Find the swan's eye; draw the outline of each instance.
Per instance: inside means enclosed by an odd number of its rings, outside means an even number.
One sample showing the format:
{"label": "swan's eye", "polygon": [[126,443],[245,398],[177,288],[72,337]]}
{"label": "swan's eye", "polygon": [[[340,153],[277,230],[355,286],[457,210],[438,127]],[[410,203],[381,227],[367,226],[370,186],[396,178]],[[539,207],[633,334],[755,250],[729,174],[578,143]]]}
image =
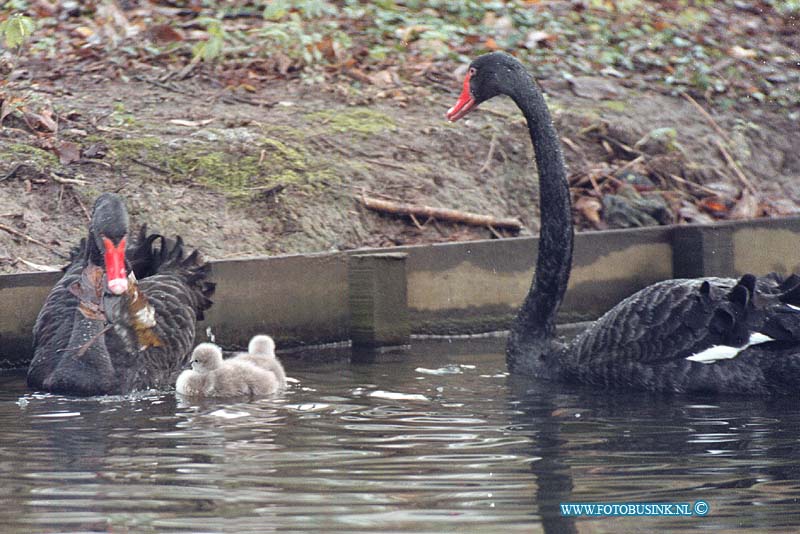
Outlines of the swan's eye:
{"label": "swan's eye", "polygon": [[470,77],[471,77],[475,75],[477,71],[475,67],[470,67],[468,72],[469,72]]}

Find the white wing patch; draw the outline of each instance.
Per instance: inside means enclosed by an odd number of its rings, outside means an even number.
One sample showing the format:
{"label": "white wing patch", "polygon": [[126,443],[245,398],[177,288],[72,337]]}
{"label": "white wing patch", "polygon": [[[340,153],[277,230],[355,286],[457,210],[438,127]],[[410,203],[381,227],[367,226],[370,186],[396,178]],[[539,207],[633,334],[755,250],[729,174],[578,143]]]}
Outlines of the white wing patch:
{"label": "white wing patch", "polygon": [[710,364],[722,360],[735,358],[740,353],[749,347],[755,345],[775,340],[774,339],[760,332],[752,332],[747,343],[740,347],[736,347],[724,345],[716,345],[690,356],[685,359],[706,364]]}

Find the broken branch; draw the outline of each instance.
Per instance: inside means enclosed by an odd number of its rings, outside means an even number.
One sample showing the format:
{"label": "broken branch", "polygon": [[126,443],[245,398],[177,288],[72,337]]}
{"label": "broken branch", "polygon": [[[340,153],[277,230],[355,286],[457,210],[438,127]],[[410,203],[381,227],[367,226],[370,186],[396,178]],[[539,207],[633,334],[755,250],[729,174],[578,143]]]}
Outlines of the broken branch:
{"label": "broken branch", "polygon": [[756,193],[755,189],[737,163],[726,149],[723,143],[716,139],[715,138],[715,143],[726,161],[740,181],[750,193]]}
{"label": "broken branch", "polygon": [[698,102],[685,92],[681,93],[681,94],[692,106],[696,108],[701,115],[709,124],[727,143],[731,143],[731,139],[727,134],[718,124],[715,120]]}
{"label": "broken branch", "polygon": [[0,224],[0,230],[3,230],[11,234],[22,238],[30,242],[41,246],[48,249],[53,253],[62,258],[65,259],[68,257],[46,243],[43,242],[5,225]]}
{"label": "broken branch", "polygon": [[65,185],[74,185],[83,186],[87,184],[87,182],[81,179],[63,178],[51,172],[50,175],[51,179],[57,183]]}
{"label": "broken branch", "polygon": [[420,217],[427,217],[436,220],[477,226],[501,228],[517,231],[521,231],[522,225],[517,219],[496,217],[449,209],[395,202],[373,198],[362,195],[359,200],[365,207],[372,210],[390,214]]}
{"label": "broken branch", "polygon": [[497,142],[497,134],[495,131],[492,135],[488,152],[485,162],[479,170],[478,173],[481,174],[486,171],[489,167],[493,157]]}

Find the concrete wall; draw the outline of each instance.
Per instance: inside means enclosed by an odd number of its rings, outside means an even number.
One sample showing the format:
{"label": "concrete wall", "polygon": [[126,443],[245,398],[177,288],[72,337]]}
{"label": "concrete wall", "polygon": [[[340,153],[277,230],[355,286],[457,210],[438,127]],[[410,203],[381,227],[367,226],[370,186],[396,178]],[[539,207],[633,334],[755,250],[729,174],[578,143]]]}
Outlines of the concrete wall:
{"label": "concrete wall", "polygon": [[31,340],[33,327],[38,313],[50,290],[60,277],[60,272],[49,272],[47,273],[29,273],[5,275],[0,276],[0,368],[10,368],[18,366],[26,362],[31,357]]}
{"label": "concrete wall", "polygon": [[[512,239],[443,244],[421,247],[399,247],[399,251],[408,253],[408,303],[412,331],[416,333],[464,333],[505,329],[515,314],[531,284],[537,254],[538,238],[516,238]],[[652,283],[672,276],[672,254],[669,228],[660,227],[630,231],[596,232],[578,234],[576,238],[570,284],[561,313],[561,322],[574,322],[596,318],[624,297]]]}
{"label": "concrete wall", "polygon": [[[573,273],[561,313],[561,321],[569,322],[594,319],[625,297],[650,283],[667,278],[771,272],[800,272],[800,218],[723,223],[711,227],[695,226],[669,227],[582,233],[576,236]],[[348,340],[350,332],[350,307],[348,277],[348,256],[387,251],[365,249],[343,253],[290,256],[214,262],[214,280],[218,283],[214,304],[201,328],[211,327],[218,342],[226,346],[242,346],[253,333],[266,332],[274,335],[283,346]],[[393,248],[392,252],[407,253],[405,267],[410,328],[413,333],[464,333],[506,329],[531,282],[538,243],[536,238],[512,239]],[[0,276],[0,366],[23,365],[30,356],[30,334],[36,315],[59,273],[34,273]]]}
{"label": "concrete wall", "polygon": [[286,344],[313,344],[348,339],[349,323],[347,254],[315,254],[254,259],[217,261],[213,263],[213,279],[217,284],[213,305],[200,328],[210,327],[219,343],[228,347],[245,345],[254,333],[268,333]]}

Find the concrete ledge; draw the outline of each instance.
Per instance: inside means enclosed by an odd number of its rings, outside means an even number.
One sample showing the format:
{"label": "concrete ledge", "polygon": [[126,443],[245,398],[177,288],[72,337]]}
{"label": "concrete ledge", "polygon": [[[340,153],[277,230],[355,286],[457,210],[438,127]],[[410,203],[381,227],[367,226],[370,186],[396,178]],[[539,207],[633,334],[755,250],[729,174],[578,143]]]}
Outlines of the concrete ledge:
{"label": "concrete ledge", "polygon": [[33,328],[39,311],[51,289],[61,277],[61,272],[48,272],[44,273],[25,273],[0,276],[0,368],[11,368],[26,364],[30,359],[32,355],[31,345]]}
{"label": "concrete ledge", "polygon": [[[243,346],[254,333],[271,333],[283,347],[341,341],[351,338],[351,314],[348,267],[352,255],[405,253],[407,310],[397,309],[398,316],[406,312],[411,334],[453,334],[482,332],[507,328],[531,283],[538,244],[538,238],[509,239],[381,249],[366,249],[347,252],[220,261],[213,262],[213,279],[218,283],[214,304],[200,330],[202,340],[205,327],[210,327],[218,342],[228,347]],[[572,278],[560,316],[560,322],[576,322],[594,319],[635,291],[661,279],[715,275],[738,276],[750,271],[756,274],[800,272],[800,217],[722,223],[711,226],[682,226],[580,233],[576,236]],[[60,273],[28,273],[0,276],[0,367],[24,366],[29,359],[32,328],[40,307]]]}
{"label": "concrete ledge", "polygon": [[406,260],[408,254],[395,252],[385,252],[370,254],[352,254],[349,258],[349,271],[348,276],[350,320],[350,338],[354,348],[368,348],[403,345],[408,343],[410,334],[408,321]]}
{"label": "concrete ledge", "polygon": [[348,339],[350,326],[347,277],[348,260],[346,254],[315,254],[238,260],[213,261],[212,279],[217,283],[213,305],[199,329],[200,334],[209,327],[217,342],[227,347],[245,347],[251,336],[257,333],[269,333],[283,345],[316,344]]}

